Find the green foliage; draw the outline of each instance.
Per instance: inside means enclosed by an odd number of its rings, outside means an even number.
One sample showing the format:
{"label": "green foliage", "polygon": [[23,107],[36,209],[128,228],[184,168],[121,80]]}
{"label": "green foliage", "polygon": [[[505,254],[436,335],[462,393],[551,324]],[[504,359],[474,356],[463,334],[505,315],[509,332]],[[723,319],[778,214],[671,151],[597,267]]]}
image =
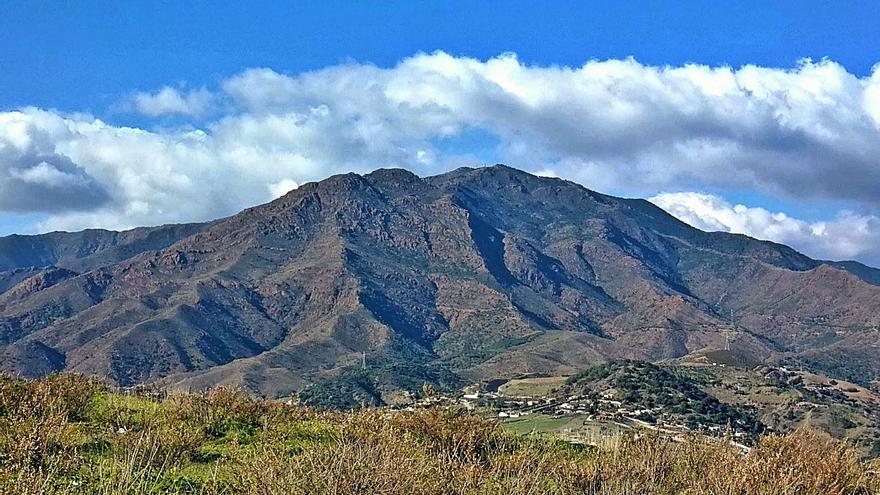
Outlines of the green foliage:
{"label": "green foliage", "polygon": [[384,405],[383,392],[394,390],[404,390],[417,395],[421,391],[424,384],[428,384],[436,391],[448,391],[460,389],[464,384],[463,380],[443,365],[434,363],[407,363],[385,358],[375,358],[370,361],[369,367],[365,370],[359,368],[346,370],[337,376],[317,383],[303,390],[299,395],[300,403],[307,406],[325,409],[347,410]]}
{"label": "green foliage", "polygon": [[441,391],[448,391],[460,389],[466,384],[460,377],[441,364],[423,364],[390,363],[368,369],[369,373],[376,377],[377,382],[386,387],[410,391],[419,391],[424,383],[428,383],[435,389]]}
{"label": "green foliage", "polygon": [[317,408],[328,409],[347,410],[384,405],[375,377],[368,372],[360,369],[352,369],[344,372],[337,377],[322,381],[307,388],[299,394],[300,402],[305,405]]}
{"label": "green foliage", "polygon": [[477,337],[481,333],[474,331],[476,342],[472,342],[465,338],[458,341],[453,345],[449,344],[436,346],[439,352],[450,356],[442,362],[453,369],[465,369],[486,361],[492,357],[502,353],[514,347],[528,343],[536,339],[542,332],[536,332],[532,335],[516,338],[503,337],[481,343]]}
{"label": "green foliage", "polygon": [[[762,432],[764,426],[751,415],[732,406],[725,404],[703,391],[693,379],[653,364],[639,361],[617,361],[589,368],[569,378],[567,382],[567,392],[576,391],[595,393],[601,391],[596,389],[615,389],[617,394],[615,398],[628,405],[647,408],[659,408],[664,413],[680,416],[689,428],[696,429],[707,425],[723,426],[734,425],[740,430],[755,434]],[[643,418],[650,420],[656,418]]]}

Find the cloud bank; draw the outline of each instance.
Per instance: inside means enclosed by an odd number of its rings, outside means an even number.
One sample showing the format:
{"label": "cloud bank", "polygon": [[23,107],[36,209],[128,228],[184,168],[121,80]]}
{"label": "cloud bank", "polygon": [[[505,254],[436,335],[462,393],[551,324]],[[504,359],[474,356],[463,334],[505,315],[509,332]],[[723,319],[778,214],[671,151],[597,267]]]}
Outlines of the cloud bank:
{"label": "cloud bank", "polygon": [[[797,200],[846,202],[867,213],[880,210],[880,65],[862,78],[831,61],[803,62],[791,69],[689,65],[678,67],[649,67],[631,59],[586,62],[582,67],[527,66],[510,53],[484,61],[438,52],[413,56],[388,69],[354,62],[290,76],[265,68],[249,69],[224,80],[217,88],[183,91],[168,87],[134,96],[132,108],[148,117],[174,115],[190,122],[177,129],[119,127],[88,115],[70,115],[31,107],[0,114],[0,177],[4,182],[55,191],[43,205],[21,199],[0,201],[0,211],[38,211],[49,215],[39,229],[127,226],[211,219],[269,199],[301,183],[345,171],[366,171],[381,166],[402,166],[421,174],[438,173],[458,165],[473,165],[477,150],[448,145],[473,134],[491,137],[479,153],[520,168],[572,179],[601,191],[650,197],[660,191],[744,188]],[[867,243],[849,227],[833,230],[851,220],[870,233],[878,229],[873,215],[842,214],[827,222],[801,222],[795,230],[803,234],[777,239],[823,257],[876,257],[880,247],[853,248]],[[755,236],[782,235],[752,218],[738,225],[717,214],[737,207],[697,208],[693,197],[683,196],[673,203],[667,195],[668,207],[691,219],[731,230],[750,228]],[[827,235],[805,234],[826,225]],[[777,221],[779,233],[791,227]]]}

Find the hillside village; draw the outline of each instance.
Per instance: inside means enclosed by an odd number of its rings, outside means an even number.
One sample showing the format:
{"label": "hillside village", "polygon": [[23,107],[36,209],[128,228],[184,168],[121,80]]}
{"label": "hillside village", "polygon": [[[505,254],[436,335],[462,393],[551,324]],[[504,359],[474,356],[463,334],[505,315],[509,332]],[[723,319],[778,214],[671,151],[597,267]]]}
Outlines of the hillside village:
{"label": "hillside village", "polygon": [[[607,378],[590,383],[596,387],[577,389],[577,377],[525,377],[509,380],[497,380],[469,386],[458,392],[428,390],[410,396],[410,402],[386,407],[392,410],[409,410],[443,408],[460,409],[495,418],[509,429],[524,433],[547,434],[578,443],[596,444],[624,432],[655,431],[680,440],[696,433],[719,437],[726,436],[745,450],[761,433],[792,431],[802,426],[821,429],[840,438],[859,436],[860,451],[875,455],[880,449],[880,397],[870,390],[853,384],[787,368],[759,365],[749,369],[714,362],[710,363],[673,367],[669,378],[665,369],[637,362],[615,372],[623,373],[635,372],[643,380],[639,388],[652,390],[651,394],[638,395],[627,389],[610,387]],[[678,388],[669,390],[649,384],[658,380],[673,379],[668,385]],[[594,367],[593,375],[602,376],[615,364]],[[688,393],[697,399],[684,400]],[[653,373],[653,378],[643,376]]]}
{"label": "hillside village", "polygon": [[[417,408],[461,408],[495,417],[505,423],[524,420],[530,417],[547,418],[566,418],[581,422],[580,426],[593,427],[600,425],[613,425],[615,430],[630,430],[645,429],[659,431],[672,435],[684,435],[695,432],[706,433],[712,435],[729,434],[736,438],[746,439],[754,436],[757,431],[754,424],[743,420],[736,420],[723,424],[694,417],[693,411],[671,409],[663,405],[648,406],[630,401],[621,400],[621,390],[608,389],[598,392],[565,394],[565,379],[557,379],[561,389],[542,390],[540,386],[532,388],[522,387],[533,381],[546,383],[547,378],[525,379],[513,380],[524,390],[510,392],[501,387],[487,387],[472,386],[457,394],[445,394],[435,393],[415,399],[412,404],[401,407],[406,410],[413,410]],[[568,428],[564,437],[574,441],[583,441],[575,428]]]}

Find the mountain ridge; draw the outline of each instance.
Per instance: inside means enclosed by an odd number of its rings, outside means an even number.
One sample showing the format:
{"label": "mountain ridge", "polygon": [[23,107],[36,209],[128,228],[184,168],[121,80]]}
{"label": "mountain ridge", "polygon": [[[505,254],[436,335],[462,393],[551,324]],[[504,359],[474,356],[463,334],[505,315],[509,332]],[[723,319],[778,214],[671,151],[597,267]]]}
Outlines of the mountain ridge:
{"label": "mountain ridge", "polygon": [[[270,397],[289,394],[358,366],[363,352],[378,369],[408,363],[420,370],[440,368],[468,381],[531,372],[559,374],[611,358],[668,359],[722,344],[729,333],[739,351],[761,361],[793,363],[868,383],[880,376],[880,361],[870,355],[876,344],[880,288],[871,284],[876,268],[813,260],[786,246],[733,234],[701,232],[646,201],[611,197],[564,180],[538,177],[504,166],[459,169],[425,179],[403,169],[381,169],[365,175],[343,174],[302,186],[273,201],[214,222],[149,228],[135,232],[81,234],[65,246],[62,233],[47,234],[55,250],[34,250],[51,263],[40,267],[14,266],[29,261],[0,238],[0,352],[5,370],[32,376],[62,370],[102,375],[124,386],[153,380],[190,389],[230,383]],[[28,369],[26,356],[42,356],[39,370]]]}

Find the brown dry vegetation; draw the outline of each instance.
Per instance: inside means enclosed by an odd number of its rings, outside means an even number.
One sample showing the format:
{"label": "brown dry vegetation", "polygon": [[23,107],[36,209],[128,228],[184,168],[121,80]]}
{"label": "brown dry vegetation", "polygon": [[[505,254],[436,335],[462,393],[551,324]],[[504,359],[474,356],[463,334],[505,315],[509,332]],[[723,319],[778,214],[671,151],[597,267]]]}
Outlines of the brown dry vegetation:
{"label": "brown dry vegetation", "polygon": [[22,494],[135,494],[160,493],[229,494],[659,494],[880,494],[880,482],[849,448],[826,437],[808,432],[766,437],[747,455],[722,443],[696,437],[680,444],[663,437],[620,438],[599,449],[504,433],[495,422],[448,411],[421,411],[400,414],[375,409],[348,413],[324,412],[254,399],[222,388],[203,395],[175,395],[159,400],[113,393],[101,383],[61,374],[34,382],[0,377],[0,492]]}

